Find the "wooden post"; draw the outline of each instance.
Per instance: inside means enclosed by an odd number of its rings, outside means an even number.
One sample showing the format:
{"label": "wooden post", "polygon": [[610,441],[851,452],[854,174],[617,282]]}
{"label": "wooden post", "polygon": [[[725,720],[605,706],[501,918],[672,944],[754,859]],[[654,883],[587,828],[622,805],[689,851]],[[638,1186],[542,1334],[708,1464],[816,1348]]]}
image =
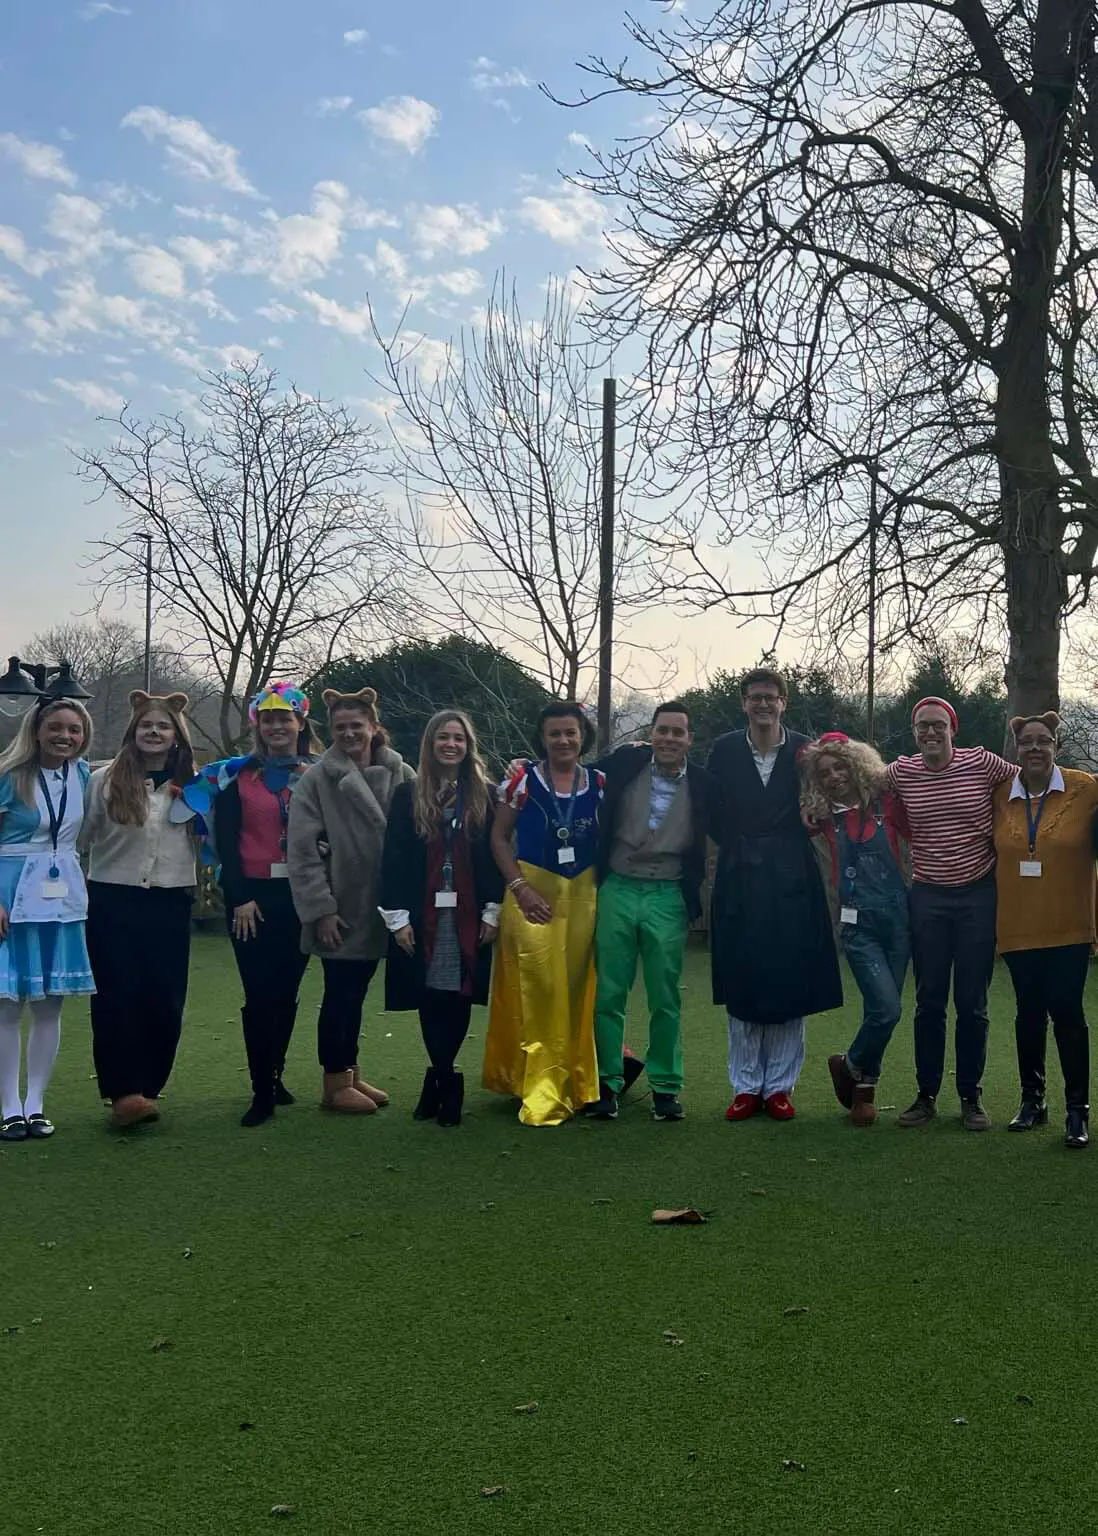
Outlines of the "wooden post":
{"label": "wooden post", "polygon": [[870,480],[869,574],[868,608],[867,707],[866,737],[869,744],[874,745],[875,705],[875,655],[877,587],[877,547],[878,525],[877,500],[877,480],[875,470]]}
{"label": "wooden post", "polygon": [[613,648],[615,471],[616,439],[616,381],[613,377],[603,379],[599,612],[599,652],[597,718],[597,745],[600,753],[609,750],[611,731],[611,701]]}

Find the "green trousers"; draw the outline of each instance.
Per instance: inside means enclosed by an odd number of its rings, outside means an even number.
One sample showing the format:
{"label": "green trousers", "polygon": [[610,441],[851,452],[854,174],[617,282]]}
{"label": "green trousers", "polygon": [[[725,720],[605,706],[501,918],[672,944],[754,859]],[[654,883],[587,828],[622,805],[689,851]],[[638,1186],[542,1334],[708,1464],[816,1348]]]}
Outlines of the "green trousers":
{"label": "green trousers", "polygon": [[680,980],[688,923],[681,888],[677,881],[649,881],[609,873],[599,890],[596,929],[597,990],[595,1028],[599,1078],[618,1094],[623,1090],[623,1054],[626,1006],[635,979],[638,957],[642,965],[650,1015],[646,1070],[653,1092],[675,1094],[682,1089],[681,1011]]}

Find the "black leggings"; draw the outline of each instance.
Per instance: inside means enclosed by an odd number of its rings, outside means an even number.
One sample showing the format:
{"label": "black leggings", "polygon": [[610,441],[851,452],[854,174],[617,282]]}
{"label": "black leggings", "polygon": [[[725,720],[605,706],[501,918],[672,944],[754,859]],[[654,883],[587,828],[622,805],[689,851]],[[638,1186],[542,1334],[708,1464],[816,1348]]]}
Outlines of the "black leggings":
{"label": "black leggings", "polygon": [[1009,952],[1003,955],[1013,982],[1017,1007],[1015,1029],[1022,1098],[1039,1103],[1045,1099],[1045,1066],[1048,1017],[1052,1020],[1054,1036],[1064,1079],[1066,1107],[1084,1109],[1088,1106],[1089,1082],[1089,1038],[1082,997],[1089,971],[1090,945],[1082,944]]}
{"label": "black leggings", "polygon": [[324,978],[324,991],[318,1019],[318,1057],[325,1073],[342,1073],[357,1065],[362,1011],[367,992],[380,961],[327,958],[322,959]]}
{"label": "black leggings", "polygon": [[442,1073],[448,1073],[453,1070],[457,1056],[468,1032],[471,1015],[472,1001],[456,992],[425,989],[419,1009],[422,1037],[432,1066]]}
{"label": "black leggings", "polygon": [[[254,1093],[273,1092],[275,1080],[281,1076],[296,1017],[299,987],[310,957],[301,952],[301,927],[294,908],[288,882],[280,880],[249,880],[244,900],[255,900],[261,913],[255,938],[231,940],[244,992],[242,1013],[243,1035]],[[226,918],[232,936],[232,907],[227,903]]]}

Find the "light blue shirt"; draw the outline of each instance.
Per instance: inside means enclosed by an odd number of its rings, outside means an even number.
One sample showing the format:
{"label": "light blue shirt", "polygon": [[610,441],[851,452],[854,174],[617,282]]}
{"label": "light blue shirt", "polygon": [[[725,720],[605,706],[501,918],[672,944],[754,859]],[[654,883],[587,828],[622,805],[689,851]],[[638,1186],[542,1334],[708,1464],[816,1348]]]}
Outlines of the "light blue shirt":
{"label": "light blue shirt", "polygon": [[656,831],[662,823],[686,773],[686,764],[673,777],[660,774],[653,763],[651,770],[651,780],[648,823],[649,830]]}

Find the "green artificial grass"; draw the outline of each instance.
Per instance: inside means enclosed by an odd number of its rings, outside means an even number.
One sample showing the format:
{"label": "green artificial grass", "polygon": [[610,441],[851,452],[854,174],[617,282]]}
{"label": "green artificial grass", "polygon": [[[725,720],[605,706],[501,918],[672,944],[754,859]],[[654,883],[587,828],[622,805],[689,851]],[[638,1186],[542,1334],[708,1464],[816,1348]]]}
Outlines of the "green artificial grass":
{"label": "green artificial grass", "polygon": [[[293,1506],[284,1524],[301,1532],[847,1532],[1062,1532],[1087,1528],[1098,1503],[1094,1316],[1098,1154],[1061,1148],[1062,1093],[1050,1043],[1053,1125],[1024,1137],[1003,1134],[1016,1100],[1009,981],[997,974],[986,1101],[996,1130],[964,1134],[947,1090],[939,1120],[923,1131],[899,1132],[890,1110],[870,1132],[853,1131],[833,1101],[824,1057],[850,1041],[858,1007],[812,1021],[795,1122],[726,1125],[723,1018],[709,1003],[706,957],[691,952],[686,973],[686,1122],[654,1124],[641,1081],[616,1123],[520,1128],[513,1107],[476,1086],[485,1015],[465,1051],[468,1117],[459,1131],[411,1121],[423,1065],[415,1017],[367,1011],[362,1066],[394,1095],[392,1107],[364,1121],[318,1113],[314,1023],[319,975],[310,972],[287,1078],[300,1100],[259,1131],[236,1125],[247,1098],[235,971],[224,939],[196,939],[185,1040],[160,1124],[123,1137],[106,1131],[91,1076],[86,1008],[70,1005],[49,1111],[60,1127],[54,1140],[0,1149],[0,1509],[5,1529],[70,1536],[98,1533],[260,1532],[280,1523],[272,1506]],[[909,1012],[887,1058],[880,1102],[902,1109],[913,1094]],[[702,1228],[653,1228],[650,1210],[684,1203],[713,1211]],[[632,1043],[643,1046],[641,997],[634,994]]]}

